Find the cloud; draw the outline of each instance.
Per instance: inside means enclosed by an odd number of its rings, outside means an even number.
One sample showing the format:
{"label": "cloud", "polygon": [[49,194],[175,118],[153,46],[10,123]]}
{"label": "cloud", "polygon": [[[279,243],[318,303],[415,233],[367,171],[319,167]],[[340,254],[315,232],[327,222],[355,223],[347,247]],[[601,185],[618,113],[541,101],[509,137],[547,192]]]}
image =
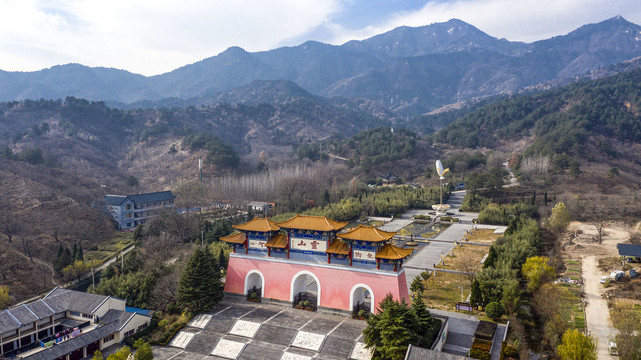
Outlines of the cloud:
{"label": "cloud", "polygon": [[73,62],[91,66],[113,67],[147,75],[163,73],[217,54],[231,46],[239,46],[249,51],[262,51],[285,45],[297,45],[308,39],[338,44],[354,39],[363,39],[403,25],[418,26],[460,18],[493,36],[522,41],[532,41],[566,33],[586,23],[597,22],[619,14],[632,22],[641,23],[641,0],[449,0],[427,1],[422,7],[419,0],[242,0],[114,0],[106,1],[84,0],[0,0],[0,69],[28,71]]}
{"label": "cloud", "polygon": [[247,0],[243,1],[225,0],[210,1],[194,0],[171,1],[165,0],[116,0],[106,1],[76,0],[70,1],[0,0],[0,40],[0,50],[3,55],[0,59],[0,68],[4,70],[25,69],[35,70],[60,63],[77,62],[91,66],[104,66],[120,68],[143,74],[155,74],[168,71],[219,53],[231,45],[237,45],[249,51],[269,50],[285,39],[306,33],[328,20],[330,15],[341,10],[339,0],[318,1],[310,0]]}
{"label": "cloud", "polygon": [[592,0],[454,0],[452,1],[428,1],[421,9],[413,11],[402,11],[391,14],[387,20],[379,24],[358,29],[346,29],[334,26],[334,37],[328,40],[335,44],[341,44],[349,40],[367,38],[390,30],[399,26],[421,26],[436,22],[444,22],[453,18],[458,18],[475,26],[489,35],[514,41],[530,42],[565,34],[587,23],[599,22],[620,14],[629,21],[639,24],[641,20],[641,2],[637,0],[618,0],[614,1]]}

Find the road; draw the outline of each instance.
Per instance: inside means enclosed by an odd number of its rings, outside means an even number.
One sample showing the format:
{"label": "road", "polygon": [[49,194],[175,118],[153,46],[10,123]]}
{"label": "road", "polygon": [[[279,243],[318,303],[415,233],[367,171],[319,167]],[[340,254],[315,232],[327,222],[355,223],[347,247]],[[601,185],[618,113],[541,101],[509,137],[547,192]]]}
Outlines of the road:
{"label": "road", "polygon": [[597,342],[597,356],[598,360],[610,360],[615,358],[609,354],[608,347],[609,339],[614,337],[614,329],[611,323],[609,309],[606,301],[602,296],[606,289],[600,283],[601,274],[597,267],[597,263],[596,256],[588,256],[582,259],[582,265],[584,284],[584,298],[587,302],[586,309],[586,321],[588,330]]}
{"label": "road", "polygon": [[504,185],[504,187],[508,187],[515,186],[519,185],[519,181],[518,183],[516,176],[513,173],[509,167],[509,163],[508,162],[504,162],[506,163],[503,163],[504,167],[505,167],[509,174],[509,183],[508,185]]}

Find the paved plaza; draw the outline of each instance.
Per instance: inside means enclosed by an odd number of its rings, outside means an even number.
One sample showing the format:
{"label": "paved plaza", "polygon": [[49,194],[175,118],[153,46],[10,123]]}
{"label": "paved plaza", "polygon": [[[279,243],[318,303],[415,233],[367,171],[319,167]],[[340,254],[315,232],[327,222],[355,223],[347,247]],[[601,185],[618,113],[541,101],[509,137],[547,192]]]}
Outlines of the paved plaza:
{"label": "paved plaza", "polygon": [[167,347],[154,347],[154,359],[261,359],[270,360],[291,359],[295,360],[320,359],[369,359],[369,352],[365,349],[362,340],[362,331],[366,326],[366,322],[343,316],[294,309],[280,305],[245,303],[238,298],[233,297],[222,303],[208,315],[202,316],[178,333]]}

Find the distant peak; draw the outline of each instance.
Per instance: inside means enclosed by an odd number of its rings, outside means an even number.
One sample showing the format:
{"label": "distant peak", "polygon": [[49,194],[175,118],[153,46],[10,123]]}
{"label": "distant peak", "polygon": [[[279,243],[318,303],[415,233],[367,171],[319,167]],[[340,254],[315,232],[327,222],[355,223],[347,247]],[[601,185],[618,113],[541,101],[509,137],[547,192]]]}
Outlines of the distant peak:
{"label": "distant peak", "polygon": [[462,20],[455,18],[453,18],[449,20],[445,23],[451,24],[455,24],[460,25],[460,24],[469,25],[469,24]]}
{"label": "distant peak", "polygon": [[238,46],[231,46],[224,51],[219,54],[220,55],[238,55],[247,54],[247,51]]}
{"label": "distant peak", "polygon": [[610,18],[606,20],[602,21],[602,23],[609,23],[628,24],[632,24],[620,15],[617,15],[617,16]]}

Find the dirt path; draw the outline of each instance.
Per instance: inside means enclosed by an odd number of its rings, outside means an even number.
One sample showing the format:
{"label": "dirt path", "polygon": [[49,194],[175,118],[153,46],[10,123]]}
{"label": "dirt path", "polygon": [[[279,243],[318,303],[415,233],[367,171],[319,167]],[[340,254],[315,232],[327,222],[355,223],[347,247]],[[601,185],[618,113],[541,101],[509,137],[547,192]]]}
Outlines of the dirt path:
{"label": "dirt path", "polygon": [[587,256],[582,259],[582,267],[584,283],[584,298],[587,303],[586,308],[586,319],[588,331],[597,341],[597,348],[598,360],[608,360],[613,359],[608,352],[608,347],[609,339],[614,337],[614,329],[611,323],[608,306],[606,301],[602,296],[606,289],[600,284],[601,272],[598,268],[596,256]]}

